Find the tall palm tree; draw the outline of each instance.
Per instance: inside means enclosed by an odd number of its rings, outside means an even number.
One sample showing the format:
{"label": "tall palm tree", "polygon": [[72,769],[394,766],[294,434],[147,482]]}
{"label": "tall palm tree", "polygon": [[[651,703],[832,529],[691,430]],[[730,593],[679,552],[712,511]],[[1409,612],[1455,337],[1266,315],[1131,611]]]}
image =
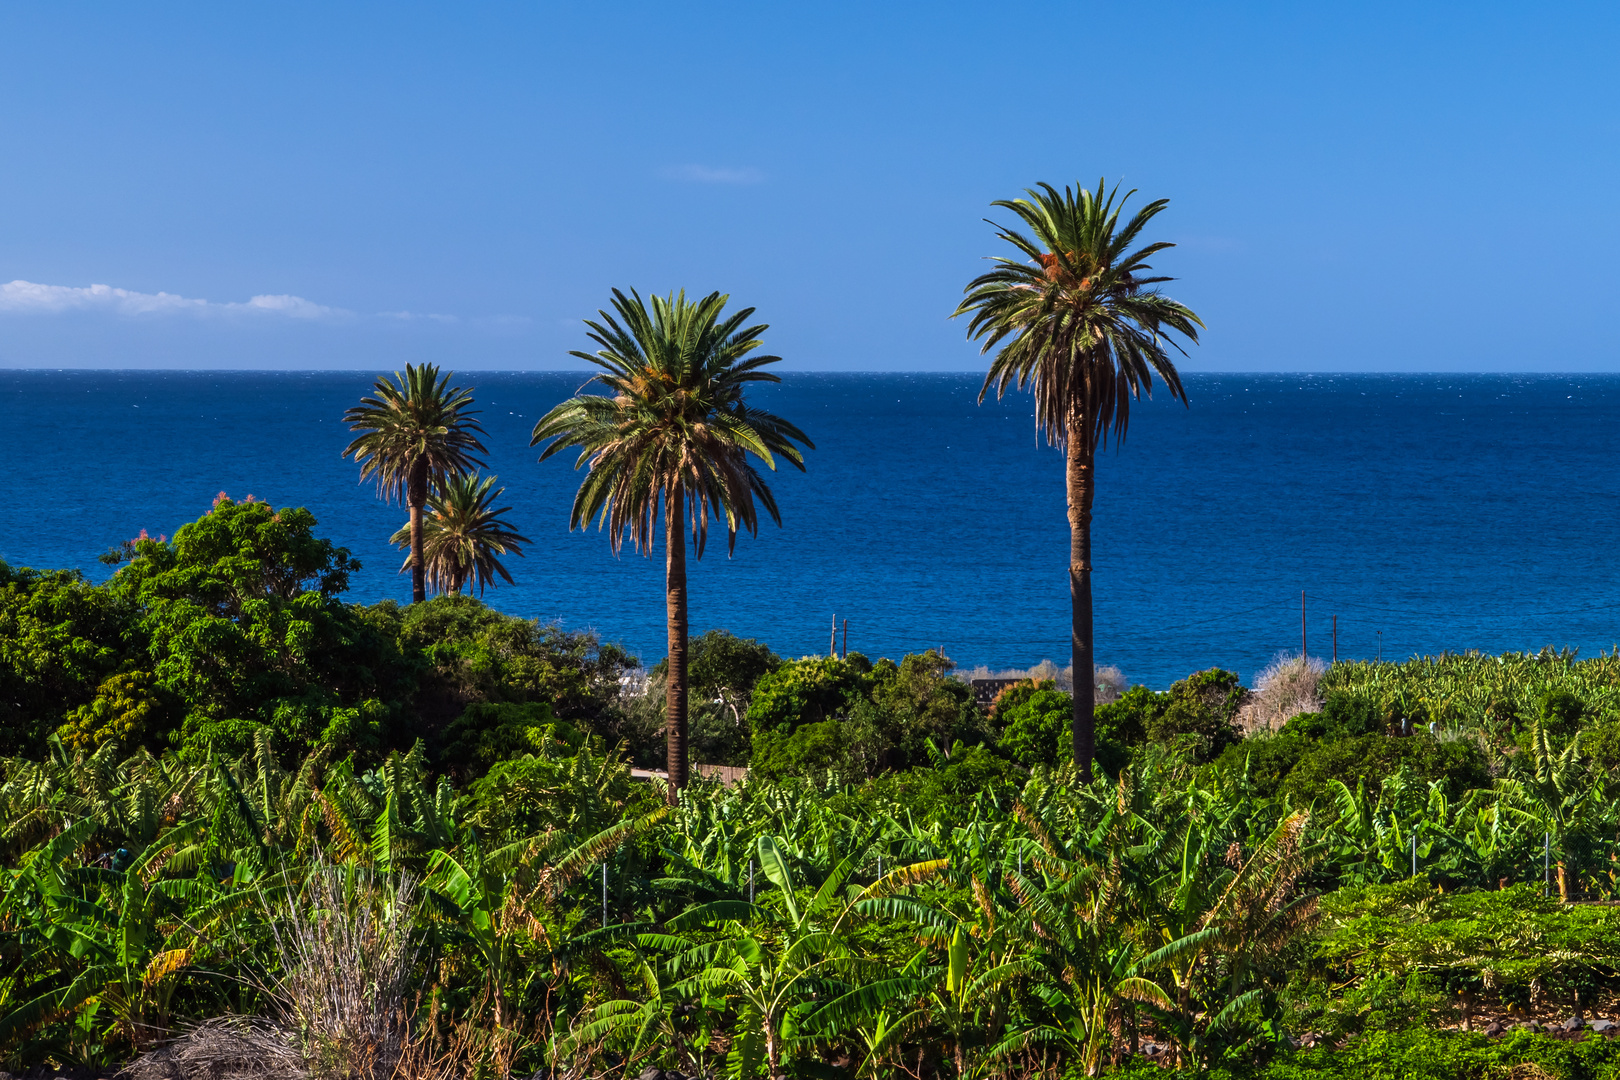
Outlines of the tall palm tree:
{"label": "tall palm tree", "polygon": [[437,365],[407,366],[403,377],[396,371],[393,382],[382,376],[374,383],[374,397],[362,398],[360,405],[347,410],[343,419],[359,434],[343,452],[361,464],[361,481],[375,477],[380,495],[386,502],[403,501],[409,510],[413,603],[426,600],[426,581],[422,513],[431,489],[443,487],[448,480],[483,466],[473,455],[487,452],[477,436],[486,433],[467,408],[473,401],[471,391],[449,386],[450,372],[440,376]]}
{"label": "tall palm tree", "polygon": [[[508,554],[522,555],[521,545],[531,542],[500,519],[511,507],[492,508],[491,504],[504,493],[504,488],[493,488],[496,477],[481,478],[475,473],[448,479],[443,487],[429,495],[423,520],[423,553],[427,586],[439,592],[459,595],[465,585],[475,584],[481,596],[486,586],[493,586],[497,575],[511,585],[514,580],[497,557]],[[409,526],[400,528],[390,540],[398,547],[409,548],[411,543]],[[411,567],[414,554],[407,557],[403,570]]]}
{"label": "tall palm tree", "polygon": [[1179,333],[1195,343],[1202,321],[1189,309],[1153,287],[1172,278],[1150,275],[1149,258],[1174,245],[1160,241],[1132,249],[1145,226],[1169,204],[1164,198],[1149,203],[1121,226],[1120,217],[1134,190],[1121,198],[1099,181],[1095,194],[1079,187],[1059,192],[1048,183],[1026,191],[1029,199],[999,200],[992,205],[1013,211],[1034,236],[996,225],[999,237],[1017,248],[1020,257],[995,257],[994,268],[970,282],[953,316],[971,314],[969,340],[984,339],[982,353],[997,350],[978,400],[995,384],[999,398],[1012,383],[1033,390],[1038,430],[1066,453],[1068,514],[1070,525],[1071,642],[1074,679],[1072,733],[1074,759],[1089,779],[1094,746],[1093,622],[1090,539],[1096,450],[1112,431],[1117,443],[1124,440],[1131,401],[1145,391],[1151,397],[1153,372],[1159,373],[1173,398],[1186,402],[1186,395],[1166,346],[1185,352],[1168,334]]}
{"label": "tall palm tree", "polygon": [[745,326],[754,308],[723,314],[729,298],[716,292],[694,302],[680,292],[648,300],[614,289],[612,305],[618,316],[599,310],[601,322],[585,321],[598,352],[570,354],[604,369],[591,380],[608,388],[609,395],[581,394],[558,405],[536,423],[530,445],[550,439],[540,461],[569,446],[581,448],[575,467],[590,466],[571,509],[570,530],[596,516],[618,554],[627,535],[636,551],[650,553],[663,508],[668,639],[667,752],[671,803],[687,780],[687,604],[685,545],[688,513],[696,556],[701,559],[711,516],[724,522],[731,551],[740,526],[757,533],[756,497],[775,523],[782,523],[774,497],[749,455],[754,455],[774,471],[778,454],[803,471],[803,456],[793,442],[814,449],[806,435],[786,420],[748,406],[743,395],[748,383],[781,381],[762,369],[782,358],[752,355],[767,325]]}

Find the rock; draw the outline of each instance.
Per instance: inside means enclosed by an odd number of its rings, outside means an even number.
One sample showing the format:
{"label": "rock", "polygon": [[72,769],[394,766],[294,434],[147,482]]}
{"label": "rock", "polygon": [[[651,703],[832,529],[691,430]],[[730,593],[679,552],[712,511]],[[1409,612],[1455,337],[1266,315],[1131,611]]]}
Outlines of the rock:
{"label": "rock", "polygon": [[1590,1024],[1591,1029],[1596,1033],[1603,1035],[1612,1035],[1620,1031],[1620,1026],[1614,1022],[1606,1019],[1599,1019]]}
{"label": "rock", "polygon": [[1559,1025],[1559,1030],[1567,1033],[1572,1033],[1584,1030],[1586,1025],[1584,1020],[1577,1016],[1571,1016]]}
{"label": "rock", "polygon": [[1141,1052],[1144,1056],[1150,1057],[1154,1057],[1158,1056],[1164,1052],[1164,1048],[1154,1043],[1149,1042],[1142,1045]]}
{"label": "rock", "polygon": [[655,1066],[649,1066],[640,1073],[638,1080],[665,1080],[666,1074],[660,1069]]}
{"label": "rock", "polygon": [[1484,1030],[1484,1034],[1490,1037],[1496,1037],[1501,1035],[1505,1030],[1503,1024],[1498,1020],[1493,1020]]}
{"label": "rock", "polygon": [[1517,1025],[1517,1030],[1533,1032],[1541,1032],[1545,1030],[1538,1020],[1531,1019]]}

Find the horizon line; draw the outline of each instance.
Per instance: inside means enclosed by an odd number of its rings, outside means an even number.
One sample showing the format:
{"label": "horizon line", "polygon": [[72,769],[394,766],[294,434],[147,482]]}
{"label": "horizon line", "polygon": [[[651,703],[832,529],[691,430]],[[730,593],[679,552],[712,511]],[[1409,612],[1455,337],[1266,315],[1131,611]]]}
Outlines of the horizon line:
{"label": "horizon line", "polygon": [[[1328,376],[1489,376],[1517,377],[1620,376],[1620,366],[1613,369],[1582,369],[1547,371],[1524,370],[1428,369],[1421,370],[1357,369],[1306,370],[1302,369],[1231,369],[1180,371],[1179,377],[1264,375],[1293,377]],[[360,374],[400,370],[383,366],[353,367],[114,367],[92,366],[69,367],[55,366],[28,367],[0,365],[0,373],[35,374],[47,373],[170,374],[250,374],[273,375],[320,374]],[[979,375],[980,369],[920,369],[789,369],[782,374],[805,375]],[[441,371],[505,375],[528,374],[596,375],[596,370],[569,368],[456,368],[438,364]]]}

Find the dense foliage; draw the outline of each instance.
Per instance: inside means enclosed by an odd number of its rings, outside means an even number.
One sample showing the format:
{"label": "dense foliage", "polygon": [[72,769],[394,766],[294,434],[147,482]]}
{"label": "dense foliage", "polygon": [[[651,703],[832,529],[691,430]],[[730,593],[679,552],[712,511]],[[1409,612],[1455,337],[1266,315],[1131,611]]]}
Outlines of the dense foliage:
{"label": "dense foliage", "polygon": [[[408,607],[346,603],[351,556],[318,536],[309,512],[224,499],[170,540],[139,539],[110,552],[111,579],[0,567],[0,696],[7,753],[0,770],[0,1049],[10,1065],[115,1065],[208,1016],[265,1016],[296,1035],[305,1066],[320,1075],[376,1075],[381,1046],[391,1069],[430,1059],[497,1074],[637,1075],[650,1064],[685,1074],[962,1077],[1180,1067],[1240,1075],[1496,1075],[1530,1061],[1547,1076],[1620,1075],[1611,1043],[1480,1031],[1489,1022],[1602,1015],[1620,990],[1620,909],[1586,902],[1615,899],[1620,863],[1613,769],[1620,740],[1620,657],[1448,656],[1329,668],[1310,707],[1273,729],[1243,726],[1252,694],[1229,671],[1199,671],[1162,692],[1136,686],[1097,711],[1099,778],[1083,782],[1068,755],[1069,696],[1051,683],[1019,683],[983,710],[943,655],[782,659],[763,644],[712,631],[688,646],[698,760],[751,767],[740,786],[699,781],[667,808],[661,782],[632,779],[629,766],[661,758],[664,680],[615,647],[451,595]],[[351,956],[371,986],[364,1040],[311,1016],[301,991],[319,955]]]}

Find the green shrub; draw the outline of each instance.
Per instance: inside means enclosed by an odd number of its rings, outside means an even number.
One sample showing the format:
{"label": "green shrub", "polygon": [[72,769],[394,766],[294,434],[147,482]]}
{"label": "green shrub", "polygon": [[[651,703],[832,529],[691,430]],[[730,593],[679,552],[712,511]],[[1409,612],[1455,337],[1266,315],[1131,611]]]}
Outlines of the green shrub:
{"label": "green shrub", "polygon": [[1072,696],[1055,689],[1052,680],[1022,682],[1007,689],[996,702],[996,721],[1003,727],[997,744],[1011,759],[1028,768],[1057,765],[1072,759],[1071,727],[1073,710]]}
{"label": "green shrub", "polygon": [[1539,704],[1539,714],[1542,725],[1551,736],[1565,740],[1576,732],[1586,711],[1585,703],[1573,693],[1562,689],[1545,694]]}
{"label": "green shrub", "polygon": [[57,731],[63,744],[71,750],[91,753],[104,743],[112,741],[127,749],[142,744],[154,745],[173,723],[167,719],[174,706],[173,698],[150,672],[135,671],[112,675],[98,687],[93,701],[68,713],[67,722]]}
{"label": "green shrub", "polygon": [[1245,694],[1237,674],[1218,668],[1198,672],[1171,685],[1162,709],[1146,719],[1146,738],[1152,742],[1183,747],[1197,763],[1211,761],[1241,737],[1233,721]]}
{"label": "green shrub", "polygon": [[500,761],[544,752],[549,739],[577,749],[584,737],[570,725],[558,724],[549,703],[509,703],[475,702],[441,733],[433,760],[436,765],[464,781],[483,776]]}
{"label": "green shrub", "polygon": [[838,718],[801,725],[789,735],[777,730],[759,732],[754,735],[750,774],[764,780],[779,780],[791,777],[819,778],[831,771],[842,783],[856,779],[848,773],[842,749],[841,722]]}
{"label": "green shrub", "polygon": [[1278,794],[1291,796],[1298,805],[1309,803],[1327,789],[1328,780],[1339,779],[1353,790],[1361,783],[1374,791],[1384,779],[1404,767],[1421,780],[1443,780],[1451,797],[1459,797],[1469,789],[1489,786],[1490,777],[1485,754],[1473,740],[1442,741],[1422,732],[1406,739],[1379,734],[1316,742],[1299,759],[1278,787]]}
{"label": "green shrub", "polygon": [[1279,1057],[1258,1071],[1232,1072],[1217,1070],[1207,1074],[1214,1080],[1347,1080],[1486,1080],[1493,1077],[1554,1078],[1561,1080],[1611,1080],[1620,1074],[1620,1043],[1598,1038],[1573,1043],[1542,1035],[1515,1032],[1497,1041],[1478,1033],[1417,1029],[1373,1032],[1356,1039],[1343,1050],[1322,1048]]}
{"label": "green shrub", "polygon": [[756,742],[761,734],[790,734],[799,726],[821,722],[835,715],[870,687],[872,665],[860,653],[844,658],[814,656],[782,664],[760,678],[754,687],[747,714],[751,730]]}
{"label": "green shrub", "polygon": [[1169,705],[1169,695],[1140,685],[1129,688],[1116,701],[1096,708],[1094,714],[1098,742],[1106,741],[1120,747],[1137,747],[1146,741],[1149,726]]}
{"label": "green shrub", "polygon": [[1620,767],[1620,720],[1607,720],[1582,730],[1582,749],[1596,765],[1611,772]]}
{"label": "green shrub", "polygon": [[1284,725],[1283,732],[1300,734],[1312,739],[1337,739],[1383,733],[1385,725],[1381,712],[1370,698],[1342,691],[1333,691],[1328,694],[1321,713],[1305,713],[1290,720]]}
{"label": "green shrub", "polygon": [[1256,734],[1226,748],[1210,768],[1210,773],[1220,776],[1227,784],[1244,785],[1250,793],[1265,798],[1274,797],[1301,759],[1315,748],[1314,740],[1296,730],[1291,731],[1286,729],[1275,734]]}

